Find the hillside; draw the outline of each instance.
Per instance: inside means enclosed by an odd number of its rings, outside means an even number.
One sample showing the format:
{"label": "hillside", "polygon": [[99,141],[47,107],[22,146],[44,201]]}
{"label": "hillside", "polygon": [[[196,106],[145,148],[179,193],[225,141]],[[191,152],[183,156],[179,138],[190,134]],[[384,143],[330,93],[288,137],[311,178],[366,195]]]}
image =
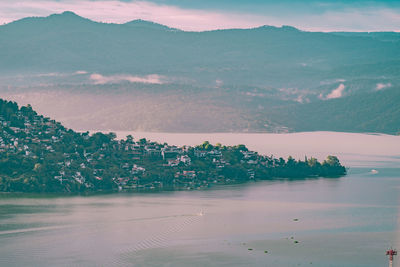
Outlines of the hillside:
{"label": "hillside", "polygon": [[152,142],[145,139],[135,140],[131,135],[122,140],[116,140],[114,133],[78,133],[49,118],[40,115],[29,106],[19,107],[16,103],[0,99],[0,192],[79,192],[136,190],[178,190],[199,189],[209,187],[213,184],[225,184],[240,183],[251,180],[268,179],[320,177],[338,177],[346,174],[346,170],[335,156],[330,156],[321,164],[314,158],[296,161],[291,156],[287,160],[260,155],[253,151],[249,151],[244,145],[224,146],[220,144],[212,145],[207,141],[195,147],[186,146],[180,147]]}
{"label": "hillside", "polygon": [[279,118],[280,122],[297,131],[328,131],[359,132],[380,132],[392,134],[400,134],[400,110],[399,106],[400,92],[399,87],[368,94],[361,94],[327,101],[311,103],[306,105],[295,105],[289,108],[284,108],[280,107],[273,111],[270,116]]}
{"label": "hillside", "polygon": [[[376,93],[387,90],[395,100],[400,101],[396,91],[400,84],[400,33],[331,33],[307,32],[288,26],[279,27],[265,26],[252,29],[238,29],[201,32],[187,32],[151,22],[136,20],[123,24],[108,24],[96,22],[83,18],[71,12],[65,12],[47,17],[27,18],[0,26],[0,91],[4,97],[15,100],[23,104],[31,104],[42,113],[60,120],[69,127],[80,129],[98,129],[189,132],[262,132],[303,131],[328,129],[338,131],[364,131],[394,133],[399,127],[388,123],[398,121],[399,108],[385,102],[374,102],[379,108],[367,110],[368,116],[364,116],[365,107],[360,98],[371,104]],[[327,125],[332,110],[337,114],[347,114],[351,110],[351,115],[336,116],[337,120]],[[384,123],[378,118],[393,118]]]}

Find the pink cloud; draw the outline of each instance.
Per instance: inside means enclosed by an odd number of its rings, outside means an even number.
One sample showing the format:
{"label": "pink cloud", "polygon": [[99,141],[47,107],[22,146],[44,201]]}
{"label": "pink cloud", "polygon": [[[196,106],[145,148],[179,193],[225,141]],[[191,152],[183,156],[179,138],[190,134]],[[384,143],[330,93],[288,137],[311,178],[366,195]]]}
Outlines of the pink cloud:
{"label": "pink cloud", "polygon": [[74,73],[76,75],[83,75],[88,73],[88,72],[83,70],[79,70]]}
{"label": "pink cloud", "polygon": [[340,84],[337,88],[331,91],[331,93],[326,96],[326,99],[330,99],[343,97],[342,96],[343,92],[345,88],[345,85],[344,84]]}
{"label": "pink cloud", "polygon": [[378,91],[381,90],[385,88],[391,87],[393,85],[390,83],[378,83],[377,85],[376,83],[376,88],[374,88]]}
{"label": "pink cloud", "polygon": [[92,73],[89,78],[96,84],[120,83],[123,82],[139,83],[156,84],[164,84],[165,82],[166,81],[162,81],[166,78],[164,76],[156,75],[158,74],[153,74],[145,76],[136,76],[123,74],[119,75],[115,75],[105,76],[102,75],[97,73]]}

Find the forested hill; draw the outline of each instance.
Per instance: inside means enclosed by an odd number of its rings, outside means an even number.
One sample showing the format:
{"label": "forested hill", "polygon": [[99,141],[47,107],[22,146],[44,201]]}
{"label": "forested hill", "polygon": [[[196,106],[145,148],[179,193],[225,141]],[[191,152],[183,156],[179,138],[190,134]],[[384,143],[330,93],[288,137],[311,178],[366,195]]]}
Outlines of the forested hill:
{"label": "forested hill", "polygon": [[231,146],[227,147],[220,144],[213,145],[207,142],[195,147],[179,147],[151,142],[145,139],[135,140],[131,135],[123,140],[115,140],[115,134],[96,133],[91,135],[87,132],[79,133],[65,127],[55,121],[37,114],[29,105],[19,108],[17,103],[0,100],[0,191],[7,192],[74,192],[131,190],[135,191],[150,190],[188,190],[205,188],[215,184],[224,184],[244,182],[250,180],[285,178],[334,177],[345,175],[346,170],[335,156],[329,156],[323,163],[319,163],[314,157],[303,161],[296,160],[291,157],[287,159],[262,156],[253,151],[249,151],[244,145]]}
{"label": "forested hill", "polygon": [[300,104],[295,104],[290,107],[278,107],[272,110],[269,116],[278,118],[281,123],[297,131],[329,131],[381,133],[400,134],[400,107],[399,103],[400,97],[400,87],[396,87],[367,94],[358,94],[344,98],[332,99],[328,101],[320,101],[302,105]]}
{"label": "forested hill", "polygon": [[[0,26],[0,92],[3,97],[25,104],[31,103],[41,113],[56,119],[75,129],[102,129],[171,132],[274,132],[319,130],[396,133],[399,129],[398,121],[400,106],[394,107],[389,98],[381,98],[385,90],[396,102],[400,101],[397,91],[400,85],[400,33],[390,32],[365,33],[337,32],[328,33],[303,31],[289,26],[276,27],[264,26],[251,29],[236,29],[199,32],[188,32],[147,21],[136,20],[123,24],[111,24],[95,22],[70,12],[44,17],[26,18]],[[378,107],[366,110],[364,102]],[[381,101],[372,103],[376,95]]]}

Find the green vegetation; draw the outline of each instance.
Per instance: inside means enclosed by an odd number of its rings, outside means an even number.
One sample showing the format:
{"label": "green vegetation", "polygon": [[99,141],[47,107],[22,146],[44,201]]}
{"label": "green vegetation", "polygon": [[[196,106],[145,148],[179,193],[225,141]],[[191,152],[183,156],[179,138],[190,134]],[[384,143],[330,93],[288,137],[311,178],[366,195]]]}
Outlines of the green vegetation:
{"label": "green vegetation", "polygon": [[355,132],[373,132],[395,134],[400,131],[400,107],[399,103],[400,95],[400,89],[397,85],[396,87],[391,88],[366,94],[356,94],[351,96],[323,101],[318,101],[307,104],[298,104],[287,107],[278,107],[269,111],[268,116],[275,118],[288,127],[296,131],[332,131]]}
{"label": "green vegetation", "polygon": [[[187,32],[144,21],[134,21],[123,24],[98,23],[69,12],[44,17],[26,18],[0,26],[0,69],[2,76],[0,91],[2,96],[32,104],[46,114],[50,114],[72,129],[107,129],[164,132],[273,132],[316,131],[372,132],[394,134],[400,131],[400,33],[392,32],[327,33],[302,31],[288,26],[278,27],[265,26],[251,29],[239,29],[198,32]],[[131,82],[129,77],[146,77],[154,73],[156,82]],[[329,99],[329,95],[339,88],[343,88],[339,98]]]}
{"label": "green vegetation", "polygon": [[79,133],[67,128],[55,121],[37,114],[30,105],[19,108],[17,103],[0,100],[0,191],[7,192],[78,192],[132,190],[160,190],[197,189],[207,187],[213,184],[239,183],[251,180],[273,179],[278,178],[333,177],[344,175],[346,170],[335,156],[328,156],[324,162],[320,163],[314,158],[299,160],[268,157],[249,150],[243,145],[232,146],[212,145],[207,141],[195,147],[179,147],[156,143],[142,138],[136,142],[131,135],[122,140],[117,140],[114,133]]}

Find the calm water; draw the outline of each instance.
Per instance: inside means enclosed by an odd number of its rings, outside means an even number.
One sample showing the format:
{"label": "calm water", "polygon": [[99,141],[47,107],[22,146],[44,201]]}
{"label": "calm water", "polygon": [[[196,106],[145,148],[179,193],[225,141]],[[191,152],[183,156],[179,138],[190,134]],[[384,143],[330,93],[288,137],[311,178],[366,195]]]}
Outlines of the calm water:
{"label": "calm water", "polygon": [[0,266],[206,266],[388,266],[385,250],[392,245],[399,248],[399,215],[400,165],[400,137],[336,133],[302,133],[283,135],[257,134],[210,134],[204,135],[158,134],[144,135],[154,140],[178,144],[195,144],[205,140],[227,144],[243,143],[261,153],[282,156],[292,155],[299,157],[315,155],[322,159],[328,154],[336,154],[350,168],[348,176],[337,179],[315,179],[292,181],[269,181],[230,186],[217,186],[209,190],[160,193],[156,194],[118,194],[83,197],[70,197],[32,196],[26,197],[0,196]]}

